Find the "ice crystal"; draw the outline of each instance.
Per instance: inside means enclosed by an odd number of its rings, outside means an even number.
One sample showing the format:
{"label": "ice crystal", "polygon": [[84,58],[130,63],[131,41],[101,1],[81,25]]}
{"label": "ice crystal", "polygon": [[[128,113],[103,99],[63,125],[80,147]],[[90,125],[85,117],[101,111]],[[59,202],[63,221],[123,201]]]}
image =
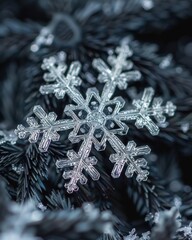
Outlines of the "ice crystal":
{"label": "ice crystal", "polygon": [[116,154],[112,154],[109,159],[113,162],[115,162],[115,165],[112,171],[112,176],[115,178],[119,177],[125,164],[127,163],[127,168],[125,174],[128,178],[132,177],[135,171],[137,174],[137,178],[136,178],[138,182],[147,180],[147,177],[149,173],[147,170],[142,170],[143,167],[144,169],[147,165],[147,161],[143,158],[140,158],[136,160],[133,158],[136,156],[144,155],[150,153],[150,149],[147,145],[145,146],[140,147],[136,147],[136,143],[134,141],[130,141],[124,149],[124,151],[118,152]]}
{"label": "ice crystal", "polygon": [[12,240],[18,240],[22,239],[29,240],[41,240],[40,238],[35,236],[32,230],[33,229],[26,230],[27,226],[31,224],[35,224],[42,220],[43,216],[41,212],[35,208],[35,204],[31,201],[19,206],[18,204],[11,204],[9,208],[9,213],[4,222],[2,223],[1,228],[3,230],[0,234],[0,239],[3,240],[9,239]]}
{"label": "ice crystal", "polygon": [[190,239],[192,238],[192,222],[190,222],[188,226],[186,226],[179,228],[178,232],[183,232],[184,237],[188,238],[187,237]]}
{"label": "ice crystal", "polygon": [[12,164],[12,170],[16,172],[17,174],[21,174],[24,170],[24,166],[22,164],[16,165],[18,164]]}
{"label": "ice crystal", "polygon": [[141,234],[143,235],[140,237],[137,235],[136,230],[134,227],[129,233],[129,235],[125,237],[124,236],[124,240],[150,240],[150,232],[149,231]]}
{"label": "ice crystal", "polygon": [[49,46],[53,43],[54,37],[53,35],[48,28],[44,27],[45,28],[42,28],[39,34],[36,38],[34,42],[32,43],[31,48],[30,48],[32,52],[37,52],[40,48],[42,45]]}
{"label": "ice crystal", "polygon": [[51,141],[59,141],[59,136],[58,132],[72,129],[69,135],[69,140],[73,143],[82,142],[78,151],[71,150],[67,152],[67,158],[58,160],[55,165],[59,168],[64,168],[63,179],[69,179],[65,186],[69,193],[79,190],[78,183],[86,184],[88,175],[94,180],[98,180],[100,175],[96,168],[97,160],[91,153],[92,147],[99,151],[105,150],[106,144],[110,144],[114,151],[110,156],[109,159],[114,165],[111,175],[115,178],[119,177],[124,169],[126,177],[132,177],[135,172],[137,181],[146,181],[149,173],[146,160],[142,156],[150,153],[150,148],[146,145],[137,147],[135,142],[131,140],[125,145],[121,140],[119,136],[128,134],[129,123],[134,121],[137,128],[141,128],[146,127],[153,136],[159,134],[159,125],[166,122],[166,115],[173,116],[176,108],[171,102],[167,102],[166,106],[162,106],[163,99],[159,98],[153,98],[154,92],[153,88],[146,88],[141,99],[134,99],[132,105],[132,109],[125,109],[125,102],[122,97],[113,97],[116,88],[122,90],[126,89],[129,82],[139,80],[141,76],[140,72],[133,69],[133,64],[130,59],[133,53],[126,41],[122,41],[121,45],[117,48],[115,52],[110,52],[106,64],[102,59],[98,58],[93,61],[93,66],[99,73],[98,80],[105,85],[101,93],[95,88],[88,88],[85,98],[77,88],[82,83],[79,74],[81,66],[79,62],[73,62],[67,71],[67,65],[59,60],[58,56],[43,60],[42,68],[47,71],[44,78],[48,84],[40,87],[41,94],[54,94],[58,99],[62,98],[67,94],[75,104],[70,104],[65,107],[64,111],[68,118],[60,120],[56,120],[56,114],[52,112],[48,114],[39,106],[34,107],[33,112],[40,121],[40,123],[33,117],[27,118],[28,128],[20,124],[15,132],[19,138],[25,138],[28,134],[30,143],[37,142],[41,133],[42,135],[39,146],[40,151],[47,151]]}
{"label": "ice crystal", "polygon": [[0,131],[0,145],[6,142],[10,142],[11,144],[15,144],[17,140],[17,136],[15,135],[14,131],[10,130],[10,131],[3,130],[5,131],[1,130]]}

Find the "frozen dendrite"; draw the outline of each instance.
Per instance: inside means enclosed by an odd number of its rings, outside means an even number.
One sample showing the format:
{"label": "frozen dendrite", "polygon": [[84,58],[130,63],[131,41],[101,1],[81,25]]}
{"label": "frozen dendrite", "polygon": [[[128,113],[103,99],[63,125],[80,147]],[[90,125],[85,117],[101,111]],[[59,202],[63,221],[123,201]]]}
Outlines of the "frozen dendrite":
{"label": "frozen dendrite", "polygon": [[171,102],[167,102],[166,106],[162,106],[163,99],[159,98],[153,98],[154,92],[153,88],[145,88],[142,98],[133,100],[132,109],[124,109],[125,101],[120,97],[113,97],[116,88],[122,90],[126,89],[129,82],[139,80],[141,76],[140,72],[132,69],[134,64],[129,60],[133,53],[126,41],[122,41],[121,46],[116,49],[115,53],[111,51],[106,64],[101,58],[93,60],[93,67],[97,69],[99,73],[98,80],[105,85],[101,93],[95,88],[91,88],[87,90],[85,99],[77,87],[81,84],[81,80],[78,75],[80,71],[81,66],[79,62],[73,62],[67,71],[67,65],[58,60],[58,56],[45,59],[42,68],[47,71],[44,78],[48,85],[41,86],[40,91],[43,95],[53,93],[58,98],[62,98],[67,94],[75,104],[70,104],[65,107],[64,112],[69,118],[68,119],[56,120],[56,116],[53,112],[48,114],[39,106],[35,106],[33,111],[40,122],[40,124],[34,117],[27,118],[28,128],[20,124],[15,132],[19,138],[25,138],[28,134],[30,143],[37,142],[41,133],[42,135],[39,146],[40,151],[47,151],[51,141],[59,141],[59,136],[58,132],[73,129],[69,134],[69,140],[74,143],[81,142],[78,152],[71,150],[67,152],[67,158],[59,160],[55,163],[58,168],[64,168],[63,178],[70,180],[65,185],[69,193],[78,190],[78,182],[85,185],[87,181],[87,174],[94,180],[98,180],[100,175],[96,168],[97,160],[91,153],[92,147],[99,151],[105,150],[107,142],[113,148],[114,152],[109,159],[114,165],[111,175],[115,178],[120,176],[124,168],[126,177],[132,177],[134,173],[137,175],[137,181],[146,181],[149,174],[146,161],[142,156],[150,153],[150,149],[147,145],[137,147],[135,141],[129,141],[126,146],[121,140],[119,136],[127,134],[129,128],[128,123],[134,121],[137,128],[141,128],[146,127],[153,136],[159,133],[159,125],[166,121],[166,115],[173,116],[176,108]]}

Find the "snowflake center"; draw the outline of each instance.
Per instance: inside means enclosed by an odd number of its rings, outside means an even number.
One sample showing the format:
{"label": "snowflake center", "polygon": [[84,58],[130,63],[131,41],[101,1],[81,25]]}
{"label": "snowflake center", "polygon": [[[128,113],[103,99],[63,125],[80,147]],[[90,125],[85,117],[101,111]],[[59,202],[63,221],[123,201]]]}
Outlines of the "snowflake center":
{"label": "snowflake center", "polygon": [[97,111],[93,111],[92,113],[91,111],[91,115],[90,113],[87,118],[88,122],[90,122],[95,126],[97,127],[102,126],[105,124],[105,118],[104,114],[101,114],[103,113]]}

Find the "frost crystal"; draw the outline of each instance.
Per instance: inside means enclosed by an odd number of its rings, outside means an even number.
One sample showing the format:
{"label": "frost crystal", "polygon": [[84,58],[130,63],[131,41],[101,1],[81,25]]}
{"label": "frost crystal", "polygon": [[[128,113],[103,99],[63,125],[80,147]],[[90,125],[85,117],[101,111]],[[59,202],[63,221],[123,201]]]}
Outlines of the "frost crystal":
{"label": "frost crystal", "polygon": [[129,235],[125,237],[124,236],[124,240],[150,240],[150,232],[149,231],[141,234],[143,235],[140,237],[137,235],[136,230],[134,227],[129,233]]}
{"label": "frost crystal", "polygon": [[40,151],[47,151],[51,141],[59,141],[59,136],[58,132],[73,129],[69,134],[69,140],[74,143],[81,142],[81,144],[78,151],[71,150],[67,152],[67,158],[58,160],[56,166],[64,169],[63,175],[64,179],[69,179],[65,186],[69,193],[79,190],[78,183],[86,184],[88,175],[94,180],[98,180],[100,175],[96,168],[97,160],[91,153],[92,147],[99,151],[105,150],[107,142],[113,148],[114,152],[109,159],[114,165],[111,175],[115,178],[120,177],[124,168],[126,177],[132,177],[135,172],[137,181],[146,181],[149,174],[146,161],[142,156],[150,153],[150,148],[146,145],[138,147],[134,141],[129,141],[126,146],[121,140],[119,136],[127,134],[129,128],[128,123],[134,121],[137,128],[141,128],[146,127],[153,136],[159,134],[159,125],[166,122],[166,115],[173,116],[176,108],[171,102],[167,102],[166,106],[162,106],[163,99],[159,98],[153,98],[154,92],[152,88],[146,88],[141,99],[133,100],[131,109],[124,109],[125,101],[120,97],[113,97],[116,88],[122,90],[126,89],[129,82],[139,80],[141,76],[140,72],[132,69],[134,64],[128,58],[132,57],[132,52],[126,41],[122,41],[121,46],[116,49],[115,53],[111,52],[110,53],[106,64],[101,58],[93,60],[93,67],[97,69],[99,73],[98,80],[105,85],[101,93],[95,88],[89,88],[86,93],[86,98],[81,94],[77,87],[81,84],[81,80],[78,75],[80,71],[81,66],[79,62],[73,62],[67,71],[67,65],[59,60],[58,56],[43,60],[42,68],[48,72],[43,76],[48,85],[41,86],[40,91],[43,94],[54,94],[58,99],[62,98],[67,94],[75,104],[70,104],[65,107],[64,112],[70,119],[56,120],[56,116],[53,112],[48,114],[39,106],[34,107],[33,112],[40,121],[40,124],[32,117],[26,119],[29,126],[26,128],[20,124],[15,132],[19,138],[24,138],[29,135],[29,142],[37,142],[42,133],[42,137],[39,146]]}
{"label": "frost crystal", "polygon": [[125,174],[128,178],[132,177],[135,171],[137,174],[137,178],[136,178],[138,182],[147,180],[147,177],[149,173],[147,170],[142,170],[142,168],[146,168],[147,164],[147,161],[143,158],[142,158],[135,160],[134,157],[137,156],[144,155],[150,153],[150,149],[147,145],[145,146],[140,147],[136,147],[136,143],[134,141],[130,141],[124,149],[124,153],[123,151],[119,152],[116,153],[118,154],[113,154],[110,156],[110,160],[113,162],[115,162],[115,165],[112,171],[112,176],[115,178],[119,177],[125,164],[127,163],[127,168]]}
{"label": "frost crystal", "polygon": [[37,52],[40,48],[42,45],[49,46],[53,43],[54,37],[53,35],[48,28],[45,27],[41,29],[40,33],[36,38],[34,42],[32,43],[31,47],[31,51],[33,52]]}
{"label": "frost crystal", "polygon": [[12,164],[12,170],[16,172],[17,174],[21,174],[24,170],[24,166],[22,164],[16,165],[18,164]]}
{"label": "frost crystal", "polygon": [[0,130],[0,145],[5,143],[6,142],[10,142],[11,144],[15,144],[17,140],[17,136],[15,135],[14,131],[11,130],[11,131]]}

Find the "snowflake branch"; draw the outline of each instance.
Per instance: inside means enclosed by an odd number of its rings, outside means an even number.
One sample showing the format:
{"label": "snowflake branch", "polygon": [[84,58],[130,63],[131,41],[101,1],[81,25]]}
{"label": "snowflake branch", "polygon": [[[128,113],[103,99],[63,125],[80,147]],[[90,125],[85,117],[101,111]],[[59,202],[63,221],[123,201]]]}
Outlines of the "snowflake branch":
{"label": "snowflake branch", "polygon": [[176,106],[171,102],[167,102],[166,106],[161,106],[161,105],[163,101],[161,98],[154,98],[151,108],[150,106],[154,93],[154,90],[151,88],[146,88],[144,91],[143,95],[141,100],[133,100],[133,106],[137,109],[123,111],[118,113],[116,116],[116,119],[125,121],[129,121],[136,120],[135,124],[137,128],[143,128],[145,125],[149,131],[152,135],[158,135],[159,131],[159,127],[154,123],[150,117],[154,117],[157,122],[160,123],[164,123],[166,120],[165,114],[169,116],[173,116],[176,109]]}
{"label": "snowflake branch", "polygon": [[29,140],[30,143],[34,143],[38,141],[41,132],[43,135],[39,145],[39,149],[42,153],[43,152],[47,151],[51,141],[58,141],[60,136],[57,132],[67,130],[73,128],[75,124],[75,122],[70,120],[60,120],[56,121],[57,115],[53,112],[48,113],[50,114],[46,114],[46,113],[41,106],[37,105],[33,109],[34,114],[39,118],[40,122],[40,124],[36,121],[34,117],[30,117],[26,120],[29,126],[27,128],[22,125],[18,125],[17,129],[15,130],[15,134],[21,139],[25,138],[28,135],[30,135]]}
{"label": "snowflake branch", "polygon": [[142,158],[135,160],[135,157],[138,156],[149,154],[151,150],[150,149],[147,145],[139,147],[136,147],[136,143],[133,141],[129,141],[126,147],[119,138],[112,133],[107,131],[105,131],[106,134],[108,138],[108,140],[111,145],[116,152],[116,154],[112,154],[109,158],[111,162],[115,163],[115,164],[111,173],[112,177],[116,178],[120,177],[122,171],[125,165],[126,164],[127,164],[127,168],[125,174],[128,178],[132,177],[135,171],[137,174],[137,178],[136,178],[138,182],[142,181],[146,181],[149,173],[147,170],[143,170],[142,168],[146,168],[147,164],[146,159]]}
{"label": "snowflake branch", "polygon": [[65,77],[65,74],[67,68],[66,64],[59,62],[56,56],[45,59],[44,59],[42,66],[43,71],[44,70],[49,70],[47,71],[49,72],[44,74],[44,80],[49,83],[51,82],[55,82],[57,83],[40,86],[40,90],[41,94],[48,94],[53,93],[57,97],[55,98],[60,99],[64,98],[65,94],[66,94],[75,102],[83,106],[85,101],[82,95],[81,94],[75,87],[81,85],[82,80],[78,76],[79,73],[81,68],[81,64],[77,61],[73,62],[70,66],[68,72]]}
{"label": "snowflake branch", "polygon": [[90,175],[93,180],[98,180],[100,176],[99,172],[92,166],[97,164],[97,159],[93,156],[94,157],[89,157],[90,152],[92,147],[92,140],[94,131],[94,127],[92,127],[88,135],[84,140],[78,152],[79,153],[76,153],[72,150],[67,152],[68,159],[66,160],[58,160],[55,165],[59,168],[73,167],[73,170],[65,171],[64,170],[63,177],[65,179],[70,179],[69,183],[65,184],[68,193],[72,193],[74,191],[78,191],[79,187],[78,188],[77,184],[79,180],[81,184],[85,184],[87,183],[87,179],[83,173],[81,172],[84,170]]}
{"label": "snowflake branch", "polygon": [[[93,67],[98,70],[99,74],[98,79],[101,83],[105,83],[105,85],[102,92],[101,98],[106,101],[110,99],[114,92],[117,86],[118,86],[118,88],[122,90],[127,88],[128,82],[132,81],[136,81],[140,79],[141,75],[139,71],[135,70],[129,71],[133,67],[133,63],[129,60],[126,59],[131,56],[132,56],[132,52],[129,47],[127,43],[124,41],[122,41],[121,46],[116,48],[117,57],[114,55],[110,55],[107,60],[112,69],[110,69],[106,63],[101,59],[100,58],[96,59],[94,59],[93,63]],[[125,71],[127,72],[122,72]]]}

